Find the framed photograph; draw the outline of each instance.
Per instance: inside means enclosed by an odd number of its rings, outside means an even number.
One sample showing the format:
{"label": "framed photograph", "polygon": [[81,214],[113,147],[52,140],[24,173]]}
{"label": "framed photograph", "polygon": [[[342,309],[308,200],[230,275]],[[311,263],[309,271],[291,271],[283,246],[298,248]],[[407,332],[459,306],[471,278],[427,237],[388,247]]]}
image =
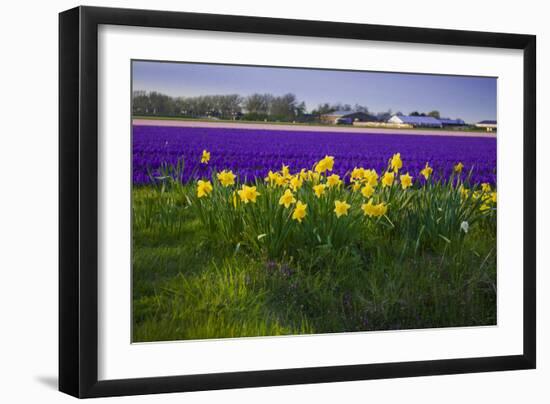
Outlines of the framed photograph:
{"label": "framed photograph", "polygon": [[171,12],[80,7],[59,14],[60,144],[60,256],[59,390],[79,398],[524,369],[536,368],[535,292],[535,161],[536,39],[527,35]]}

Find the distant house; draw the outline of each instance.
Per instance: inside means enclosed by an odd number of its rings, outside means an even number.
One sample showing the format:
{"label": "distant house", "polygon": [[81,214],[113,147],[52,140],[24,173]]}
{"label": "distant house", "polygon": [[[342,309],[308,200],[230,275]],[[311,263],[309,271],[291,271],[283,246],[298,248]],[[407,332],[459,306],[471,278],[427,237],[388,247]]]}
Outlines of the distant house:
{"label": "distant house", "polygon": [[351,111],[344,111],[340,110],[325,114],[320,115],[320,122],[328,124],[353,124],[353,122],[362,122],[374,119],[373,117],[367,113],[363,112]]}
{"label": "distant house", "polygon": [[487,130],[489,132],[491,132],[497,129],[497,121],[495,120],[484,120],[475,124],[476,127],[479,128],[483,128]]}
{"label": "distant house", "polygon": [[440,120],[430,116],[413,116],[397,115],[393,115],[388,121],[389,123],[398,124],[403,124],[410,125],[414,127],[432,127],[439,128],[444,127]]}

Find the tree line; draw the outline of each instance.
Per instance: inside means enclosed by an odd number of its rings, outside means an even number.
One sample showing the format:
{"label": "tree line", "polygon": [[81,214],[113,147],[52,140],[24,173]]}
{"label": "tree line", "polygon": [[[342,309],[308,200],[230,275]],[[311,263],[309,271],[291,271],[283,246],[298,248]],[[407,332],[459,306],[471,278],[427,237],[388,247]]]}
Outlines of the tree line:
{"label": "tree line", "polygon": [[189,97],[173,97],[157,92],[133,91],[132,114],[139,116],[155,116],[201,118],[206,117],[224,119],[232,119],[300,122],[315,121],[319,119],[320,115],[329,113],[339,110],[369,113],[368,107],[358,104],[354,105],[337,103],[333,104],[325,103],[320,105],[309,113],[307,112],[305,102],[298,100],[295,94],[291,93],[279,95],[255,93],[244,97],[237,94],[215,95],[205,95]]}
{"label": "tree line", "polygon": [[[213,95],[205,95],[189,97],[172,97],[158,92],[134,91],[133,95],[132,110],[134,116],[153,116],[199,118],[238,119],[256,121],[311,122],[318,122],[321,115],[339,111],[361,112],[367,115],[368,120],[377,121],[387,121],[393,114],[391,110],[375,113],[369,111],[368,107],[360,104],[322,103],[308,113],[304,102],[298,100],[295,94],[289,93],[279,96],[266,93],[255,93],[244,97],[237,94]],[[440,112],[435,110],[427,113],[415,111],[411,112],[410,116],[430,116],[440,119]],[[403,115],[399,110],[395,115]]]}

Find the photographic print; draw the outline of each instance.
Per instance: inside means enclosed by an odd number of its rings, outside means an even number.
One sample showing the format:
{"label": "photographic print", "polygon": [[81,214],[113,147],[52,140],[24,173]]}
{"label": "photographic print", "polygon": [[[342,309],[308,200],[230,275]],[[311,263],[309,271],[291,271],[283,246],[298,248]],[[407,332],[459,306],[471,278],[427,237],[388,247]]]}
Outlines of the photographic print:
{"label": "photographic print", "polygon": [[497,78],[472,76],[300,68],[212,64],[171,61],[132,60],[132,342],[144,342],[358,332],[497,325]]}

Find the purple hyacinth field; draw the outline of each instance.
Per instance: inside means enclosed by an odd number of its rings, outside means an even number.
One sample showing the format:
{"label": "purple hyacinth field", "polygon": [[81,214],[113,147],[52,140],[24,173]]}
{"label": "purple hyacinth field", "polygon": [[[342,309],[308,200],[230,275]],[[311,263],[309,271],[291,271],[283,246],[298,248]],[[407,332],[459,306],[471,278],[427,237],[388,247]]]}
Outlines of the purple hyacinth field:
{"label": "purple hyacinth field", "polygon": [[[310,168],[325,155],[335,156],[334,172],[343,177],[355,167],[375,168],[379,172],[386,168],[388,160],[394,153],[401,153],[404,172],[408,171],[416,179],[427,161],[434,170],[434,178],[447,178],[452,174],[454,165],[458,162],[463,162],[465,172],[472,170],[472,182],[496,184],[496,138],[448,136],[381,134],[245,129],[147,126],[133,126],[133,182],[137,185],[147,184],[150,180],[148,170],[154,173],[162,163],[176,164],[178,160],[183,158],[185,162],[184,179],[209,177],[212,170],[231,169],[242,182],[252,181],[257,177],[265,177],[269,170],[278,171],[284,162],[293,173],[305,167]],[[209,165],[200,164],[201,153],[205,149],[212,153]]]}

